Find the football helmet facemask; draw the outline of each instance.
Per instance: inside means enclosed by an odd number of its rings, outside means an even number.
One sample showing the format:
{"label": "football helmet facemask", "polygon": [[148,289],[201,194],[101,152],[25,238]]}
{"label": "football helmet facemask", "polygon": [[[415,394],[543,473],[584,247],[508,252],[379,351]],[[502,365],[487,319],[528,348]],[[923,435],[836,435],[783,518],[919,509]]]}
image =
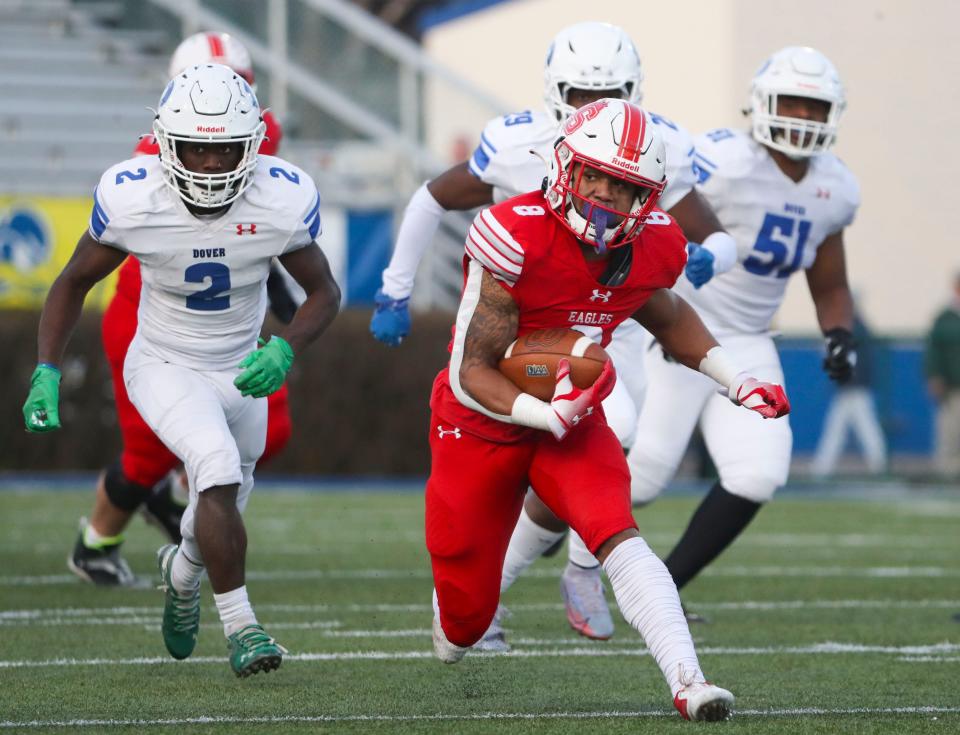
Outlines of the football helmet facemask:
{"label": "football helmet facemask", "polygon": [[[658,128],[638,106],[623,100],[609,98],[591,103],[574,112],[563,124],[560,137],[556,143],[547,179],[545,193],[551,212],[582,241],[603,253],[609,248],[626,245],[637,238],[665,188],[665,147]],[[635,186],[635,196],[629,211],[620,211],[581,194],[585,166]]]}
{"label": "football helmet facemask", "polygon": [[[820,51],[807,47],[787,47],[773,54],[756,73],[751,85],[749,114],[752,120],[752,135],[761,144],[782,152],[795,159],[806,158],[828,150],[835,142],[839,120],[846,106],[845,94],[839,75],[831,62]],[[821,100],[830,106],[824,122],[780,115],[778,111],[778,99],[781,95]]]}
{"label": "football helmet facemask", "polygon": [[256,92],[256,87],[251,57],[245,46],[235,38],[227,33],[211,32],[201,32],[189,36],[180,43],[172,55],[169,66],[168,77],[172,78],[191,67],[206,64],[221,64],[230,68],[247,81]]}
{"label": "football helmet facemask", "polygon": [[[248,82],[226,66],[215,64],[206,64],[188,68],[169,82],[161,98],[153,129],[159,148],[159,155],[165,181],[185,202],[201,208],[218,208],[233,202],[250,185],[257,162],[257,153],[266,129],[256,97]],[[178,155],[177,144],[186,143],[235,143],[242,146],[242,155],[235,169],[223,173],[207,174],[188,170]]]}
{"label": "football helmet facemask", "polygon": [[629,36],[620,28],[611,24],[596,22],[585,22],[570,26],[560,31],[550,45],[546,59],[544,79],[545,83],[544,97],[548,111],[559,123],[576,109],[567,102],[570,89],[617,91],[624,100],[638,104],[642,98],[641,84],[643,77],[639,56]]}

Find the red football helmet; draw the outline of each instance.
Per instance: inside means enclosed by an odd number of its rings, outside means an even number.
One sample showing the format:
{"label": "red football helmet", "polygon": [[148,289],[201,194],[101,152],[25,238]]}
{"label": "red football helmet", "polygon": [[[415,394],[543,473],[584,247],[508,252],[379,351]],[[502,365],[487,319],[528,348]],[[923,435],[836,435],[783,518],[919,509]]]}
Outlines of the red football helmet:
{"label": "red football helmet", "polygon": [[[547,180],[546,196],[552,212],[581,240],[603,252],[608,248],[622,246],[637,238],[665,187],[665,147],[658,128],[638,106],[624,100],[608,98],[599,100],[576,110],[563,124],[560,137],[557,141]],[[584,171],[589,169],[634,186],[635,195],[629,211],[621,211],[582,194]]]}

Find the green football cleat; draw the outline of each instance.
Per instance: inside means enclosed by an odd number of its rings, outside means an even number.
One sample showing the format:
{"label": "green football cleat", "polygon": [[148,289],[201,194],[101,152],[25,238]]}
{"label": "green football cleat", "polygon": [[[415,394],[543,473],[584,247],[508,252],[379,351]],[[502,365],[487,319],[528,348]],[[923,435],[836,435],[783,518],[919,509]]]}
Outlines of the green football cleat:
{"label": "green football cleat", "polygon": [[185,659],[191,655],[196,645],[200,618],[200,595],[199,586],[191,592],[183,594],[174,589],[171,580],[172,563],[178,549],[177,545],[169,544],[160,548],[157,553],[158,564],[162,580],[161,589],[165,590],[165,601],[162,622],[162,631],[164,642],[169,653],[176,659]]}
{"label": "green football cleat", "polygon": [[266,633],[260,624],[253,624],[244,627],[228,637],[228,644],[230,656],[230,664],[237,677],[246,677],[261,671],[268,672],[279,668],[282,661],[282,655],[288,651]]}

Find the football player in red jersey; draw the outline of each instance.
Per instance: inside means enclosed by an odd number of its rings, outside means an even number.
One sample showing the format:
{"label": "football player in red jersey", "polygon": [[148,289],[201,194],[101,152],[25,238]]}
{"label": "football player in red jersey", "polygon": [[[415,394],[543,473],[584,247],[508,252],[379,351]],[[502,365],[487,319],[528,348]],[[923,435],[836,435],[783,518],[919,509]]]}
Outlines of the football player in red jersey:
{"label": "football player in red jersey", "polygon": [[[521,195],[484,210],[475,218],[466,242],[464,290],[456,320],[449,367],[440,372],[433,387],[430,439],[432,465],[426,491],[426,538],[435,580],[434,651],[443,662],[454,663],[485,633],[497,609],[504,556],[529,483],[536,487],[542,502],[579,533],[603,566],[625,619],[641,633],[668,683],[677,708],[687,720],[724,720],[733,705],[733,694],[705,681],[670,573],[639,535],[631,512],[629,471],[618,439],[607,425],[600,405],[617,379],[609,362],[593,386],[580,390],[571,384],[568,364],[561,360],[554,397],[547,403],[521,391],[496,368],[506,348],[517,336],[541,328],[577,327],[603,345],[623,320],[634,317],[679,361],[714,378],[733,402],[774,419],[790,409],[781,386],[759,382],[737,368],[690,307],[669,290],[684,269],[686,239],[674,220],[655,208],[664,186],[664,145],[656,127],[639,107],[620,99],[603,99],[583,107],[567,120],[557,142],[544,191]],[[606,300],[590,299],[599,287],[610,294]]]}
{"label": "football player in red jersey", "polygon": [[[123,532],[135,512],[140,508],[150,523],[159,527],[177,544],[180,540],[180,519],[186,506],[185,489],[178,473],[170,472],[180,465],[180,460],[166,447],[146,424],[130,401],[123,380],[123,366],[127,351],[136,331],[141,288],[140,263],[129,256],[119,270],[116,291],[103,316],[102,335],[104,350],[111,367],[115,400],[123,447],[120,458],[103,472],[98,482],[95,503],[88,523],[82,520],[80,535],[68,560],[68,567],[83,579],[101,585],[128,585],[134,583],[134,575],[119,552]],[[171,57],[169,76],[174,77],[188,67],[206,63],[225,64],[255,87],[252,63],[247,49],[233,37],[224,33],[205,32],[192,35],[182,42]],[[268,397],[268,421],[266,445],[260,464],[277,454],[287,443],[292,432],[287,389],[286,385]],[[289,322],[297,308],[280,272],[273,267],[268,280],[268,293],[272,312],[282,321]],[[260,154],[276,155],[282,136],[280,124],[269,111],[263,111],[266,135],[259,149]],[[151,133],[141,137],[133,155],[158,155],[159,146]]]}

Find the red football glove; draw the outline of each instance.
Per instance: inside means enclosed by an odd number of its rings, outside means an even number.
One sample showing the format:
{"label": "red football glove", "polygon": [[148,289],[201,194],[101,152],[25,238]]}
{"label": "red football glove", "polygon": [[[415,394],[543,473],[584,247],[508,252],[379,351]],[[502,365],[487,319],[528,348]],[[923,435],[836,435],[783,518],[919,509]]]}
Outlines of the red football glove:
{"label": "red football glove", "polygon": [[611,360],[607,360],[599,376],[591,386],[585,389],[575,387],[570,378],[570,365],[568,360],[560,359],[557,365],[556,387],[550,405],[553,410],[553,416],[549,418],[550,430],[558,440],[562,440],[573,427],[593,412],[612,391],[616,380],[616,374]]}
{"label": "red football glove", "polygon": [[736,404],[757,412],[764,418],[778,418],[788,414],[791,409],[783,387],[777,384],[759,381],[742,372],[734,380],[729,389],[728,396]]}

